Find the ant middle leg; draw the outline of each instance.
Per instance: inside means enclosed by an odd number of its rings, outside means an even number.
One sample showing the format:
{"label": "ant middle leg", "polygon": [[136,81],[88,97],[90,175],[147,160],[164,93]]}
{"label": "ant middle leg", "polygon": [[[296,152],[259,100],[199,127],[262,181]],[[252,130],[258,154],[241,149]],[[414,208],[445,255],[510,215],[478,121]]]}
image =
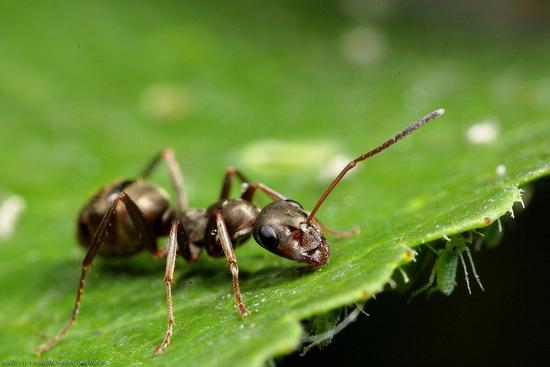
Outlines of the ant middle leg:
{"label": "ant middle leg", "polygon": [[160,255],[152,230],[146,221],[141,211],[130,197],[122,190],[114,200],[104,215],[92,239],[90,246],[82,263],[81,274],[74,307],[71,317],[60,332],[46,343],[42,344],[35,349],[35,353],[39,355],[44,351],[50,350],[60,341],[76,321],[80,311],[81,302],[83,295],[87,272],[93,261],[101,245],[109,234],[110,224],[116,212],[116,207],[120,201],[124,203],[140,239],[142,239],[144,247],[149,247],[154,254]]}
{"label": "ant middle leg", "polygon": [[216,221],[218,234],[223,251],[226,257],[232,274],[233,288],[233,292],[235,296],[237,306],[242,317],[248,316],[249,312],[246,308],[242,300],[238,277],[238,272],[239,272],[236,258],[233,246],[223,218],[222,210],[216,210],[214,214]]}

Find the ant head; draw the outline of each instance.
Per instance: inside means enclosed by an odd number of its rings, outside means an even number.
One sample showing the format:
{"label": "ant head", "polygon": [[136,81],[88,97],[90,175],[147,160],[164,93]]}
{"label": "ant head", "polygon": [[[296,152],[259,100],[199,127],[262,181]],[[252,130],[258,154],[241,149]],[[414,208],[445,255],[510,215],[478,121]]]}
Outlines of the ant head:
{"label": "ant head", "polygon": [[265,207],[260,213],[256,220],[253,230],[253,236],[260,245],[279,256],[317,266],[327,263],[329,255],[329,247],[321,231],[314,218],[320,207],[333,190],[348,172],[354,168],[359,163],[385,150],[428,122],[444,114],[444,109],[438,109],[421,118],[393,137],[382,144],[351,161],[347,165],[336,177],[321,196],[309,214],[305,212],[300,204],[292,200],[279,200]]}
{"label": "ant head", "polygon": [[274,202],[263,208],[256,220],[253,230],[253,235],[258,244],[270,251],[280,256],[293,260],[307,263],[314,266],[319,266],[327,263],[329,256],[329,247],[320,229],[315,222],[308,222],[308,215],[299,203],[289,199]]}

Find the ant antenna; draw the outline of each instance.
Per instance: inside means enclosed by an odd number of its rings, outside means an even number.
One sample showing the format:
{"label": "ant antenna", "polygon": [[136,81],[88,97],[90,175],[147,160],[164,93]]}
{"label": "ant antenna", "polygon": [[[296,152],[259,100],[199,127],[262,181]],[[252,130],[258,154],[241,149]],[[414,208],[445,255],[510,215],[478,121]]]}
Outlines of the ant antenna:
{"label": "ant antenna", "polygon": [[354,168],[357,164],[381,152],[405,137],[417,129],[430,121],[439,117],[444,114],[445,110],[443,109],[438,109],[426,115],[412,124],[407,128],[374,149],[364,154],[349,162],[345,168],[338,174],[320,198],[308,216],[307,223],[308,224],[313,220],[315,215],[319,208],[336,186],[343,178],[347,172]]}

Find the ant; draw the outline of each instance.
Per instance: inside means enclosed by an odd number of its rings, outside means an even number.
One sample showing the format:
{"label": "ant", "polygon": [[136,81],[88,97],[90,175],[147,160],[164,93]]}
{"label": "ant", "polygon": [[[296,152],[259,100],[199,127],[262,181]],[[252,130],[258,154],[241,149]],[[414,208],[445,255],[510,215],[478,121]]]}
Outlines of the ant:
{"label": "ant", "polygon": [[[233,291],[240,316],[246,317],[249,313],[243,302],[239,285],[237,260],[233,249],[252,235],[258,244],[274,254],[316,267],[326,264],[329,258],[329,246],[323,233],[342,238],[356,234],[357,230],[340,232],[329,229],[315,219],[316,212],[343,177],[359,163],[386,149],[426,123],[442,115],[445,109],[439,109],[426,115],[381,145],[349,162],[331,183],[308,214],[298,202],[289,199],[264,184],[251,182],[237,169],[230,167],[226,170],[219,199],[208,208],[189,208],[182,175],[173,153],[170,149],[165,149],[154,157],[137,179],[117,181],[104,187],[88,201],[81,211],[77,221],[78,241],[87,251],[82,266],[78,290],[72,316],[59,333],[48,341],[34,349],[37,354],[50,349],[59,342],[75,322],[79,313],[87,271],[96,255],[107,258],[129,256],[148,249],[155,257],[166,257],[164,282],[167,304],[167,328],[163,339],[155,350],[158,355],[169,346],[173,332],[174,320],[171,288],[177,253],[190,263],[195,262],[204,248],[210,257],[226,257],[232,276]],[[176,198],[176,208],[171,208],[167,192],[146,180],[161,161],[166,165]],[[257,190],[264,192],[273,202],[261,209],[252,203],[253,196]],[[243,183],[244,189],[240,199],[229,199],[233,178],[239,179]],[[157,238],[168,236],[168,243],[164,252],[158,248]]]}

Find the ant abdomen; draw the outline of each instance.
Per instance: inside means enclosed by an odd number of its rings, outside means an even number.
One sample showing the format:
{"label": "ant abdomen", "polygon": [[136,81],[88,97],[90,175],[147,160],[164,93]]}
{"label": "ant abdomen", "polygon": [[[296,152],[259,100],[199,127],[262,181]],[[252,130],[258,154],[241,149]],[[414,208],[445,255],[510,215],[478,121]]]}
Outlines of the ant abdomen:
{"label": "ant abdomen", "polygon": [[[93,235],[99,228],[102,220],[119,194],[123,191],[135,204],[140,209],[145,223],[151,233],[157,236],[163,236],[167,234],[163,221],[170,207],[168,194],[162,189],[146,181],[139,180],[137,181],[117,181],[102,188],[82,209],[77,219],[77,235],[79,242],[84,248],[88,248],[93,240]],[[144,243],[143,234],[139,234],[124,203],[119,201],[114,208],[115,212],[110,219],[109,227],[105,236],[104,243],[98,250],[98,254],[104,257],[119,257],[132,255],[144,250]]]}

